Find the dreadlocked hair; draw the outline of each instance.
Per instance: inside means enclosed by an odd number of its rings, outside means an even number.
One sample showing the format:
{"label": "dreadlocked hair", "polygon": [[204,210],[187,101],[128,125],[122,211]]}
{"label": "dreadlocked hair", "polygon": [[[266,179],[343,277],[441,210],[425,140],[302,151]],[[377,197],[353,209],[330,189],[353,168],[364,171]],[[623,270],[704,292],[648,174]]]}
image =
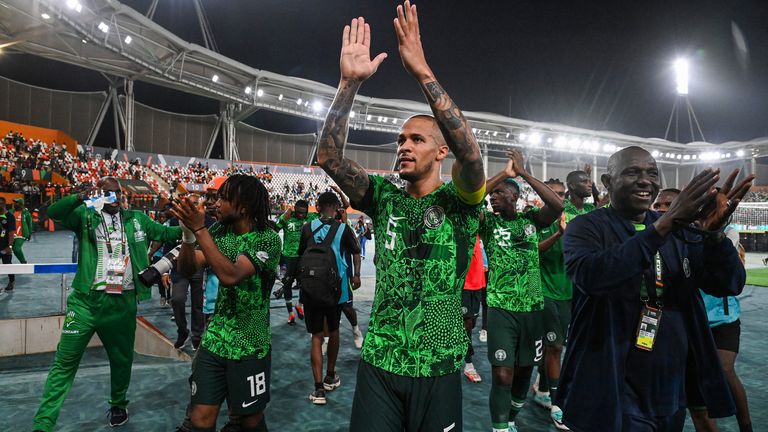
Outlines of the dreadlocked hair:
{"label": "dreadlocked hair", "polygon": [[224,199],[232,203],[234,207],[244,210],[248,217],[253,219],[255,227],[260,231],[271,227],[269,223],[270,208],[268,191],[259,179],[254,176],[240,174],[236,174],[228,177],[219,190],[219,195]]}

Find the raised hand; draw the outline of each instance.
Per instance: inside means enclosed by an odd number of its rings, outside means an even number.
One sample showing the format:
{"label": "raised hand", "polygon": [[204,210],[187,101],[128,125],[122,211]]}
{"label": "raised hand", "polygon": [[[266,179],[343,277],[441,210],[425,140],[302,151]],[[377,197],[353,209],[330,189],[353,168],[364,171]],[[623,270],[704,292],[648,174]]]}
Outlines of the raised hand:
{"label": "raised hand", "polygon": [[170,211],[172,215],[178,218],[180,222],[184,224],[190,231],[194,232],[205,226],[205,208],[203,203],[199,203],[198,205],[193,204],[188,198],[173,201]]}
{"label": "raised hand", "polygon": [[510,149],[507,153],[509,160],[505,169],[505,171],[509,177],[516,177],[521,176],[526,173],[524,166],[524,161],[522,151],[519,149]]}
{"label": "raised hand", "polygon": [[352,20],[350,25],[345,26],[343,31],[342,46],[340,62],[341,80],[349,80],[364,81],[374,74],[387,55],[386,53],[380,53],[372,61],[370,57],[370,39],[371,33],[369,24],[365,22],[363,16]]}
{"label": "raised hand", "polygon": [[560,233],[564,233],[565,230],[567,225],[567,217],[565,213],[563,212],[560,217],[559,220],[558,229]]}
{"label": "raised hand", "polygon": [[701,224],[704,229],[710,231],[718,230],[722,229],[739,204],[741,200],[749,190],[756,175],[749,175],[734,188],[733,184],[740,170],[736,168],[728,177],[725,183],[719,190],[714,199],[714,205],[706,206],[702,215]]}
{"label": "raised hand", "polygon": [[411,5],[410,1],[406,0],[404,4],[397,7],[397,18],[394,19],[394,26],[398,39],[400,55],[405,69],[418,80],[428,76],[432,76],[432,72],[426,61],[420,38],[420,33],[416,5]]}
{"label": "raised hand", "polygon": [[719,181],[719,169],[707,168],[693,178],[691,182],[686,186],[672,203],[669,209],[656,223],[656,228],[663,236],[671,231],[683,228],[695,220],[700,218],[704,209],[711,204],[717,194],[714,185]]}
{"label": "raised hand", "polygon": [[583,170],[587,175],[587,177],[591,179],[592,177],[592,167],[588,162],[586,165],[585,163]]}

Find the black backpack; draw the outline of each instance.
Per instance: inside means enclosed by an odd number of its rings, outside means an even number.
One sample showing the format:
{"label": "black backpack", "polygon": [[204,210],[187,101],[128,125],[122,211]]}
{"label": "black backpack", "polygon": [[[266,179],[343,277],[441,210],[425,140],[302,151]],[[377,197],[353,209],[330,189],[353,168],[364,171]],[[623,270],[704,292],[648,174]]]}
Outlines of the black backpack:
{"label": "black backpack", "polygon": [[341,279],[339,273],[335,254],[332,248],[332,243],[340,226],[340,222],[334,221],[322,243],[315,243],[314,235],[326,224],[322,224],[312,232],[309,245],[300,258],[297,279],[300,289],[302,303],[320,307],[329,307],[336,306],[341,296]]}

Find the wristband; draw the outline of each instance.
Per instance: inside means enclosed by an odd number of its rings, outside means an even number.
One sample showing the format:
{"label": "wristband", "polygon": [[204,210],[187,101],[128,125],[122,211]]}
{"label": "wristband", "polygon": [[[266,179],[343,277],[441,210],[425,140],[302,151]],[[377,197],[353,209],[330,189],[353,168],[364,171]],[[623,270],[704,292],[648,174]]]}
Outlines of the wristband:
{"label": "wristband", "polygon": [[203,229],[207,227],[204,226],[202,226],[196,229],[191,231],[194,234]]}
{"label": "wristband", "polygon": [[360,276],[359,272],[358,274],[354,274],[353,277],[360,277]]}

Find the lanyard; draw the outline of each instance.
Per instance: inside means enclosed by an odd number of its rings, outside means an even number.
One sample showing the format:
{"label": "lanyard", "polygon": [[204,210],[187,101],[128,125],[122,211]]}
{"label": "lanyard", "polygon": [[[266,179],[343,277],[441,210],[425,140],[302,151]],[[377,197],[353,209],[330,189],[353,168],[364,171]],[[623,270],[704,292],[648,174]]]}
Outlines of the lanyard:
{"label": "lanyard", "polygon": [[[653,298],[656,304],[659,309],[663,307],[663,301],[662,301],[664,289],[663,276],[663,261],[660,253],[658,250],[654,256],[653,267],[655,279],[653,285]],[[641,282],[640,293],[641,301],[647,305],[650,298],[646,282],[645,272],[643,272],[643,276]]]}
{"label": "lanyard", "polygon": [[[122,219],[122,215],[120,213],[119,217],[120,219],[119,226],[121,230],[121,250],[122,256],[126,256],[126,244],[127,240],[126,236],[125,229]],[[111,256],[113,252],[111,243],[112,243],[110,234],[107,228],[105,221],[105,218],[102,214],[102,225],[105,237],[108,253]],[[115,220],[114,216],[110,215],[112,221],[112,225],[115,230],[118,228],[115,225]]]}

